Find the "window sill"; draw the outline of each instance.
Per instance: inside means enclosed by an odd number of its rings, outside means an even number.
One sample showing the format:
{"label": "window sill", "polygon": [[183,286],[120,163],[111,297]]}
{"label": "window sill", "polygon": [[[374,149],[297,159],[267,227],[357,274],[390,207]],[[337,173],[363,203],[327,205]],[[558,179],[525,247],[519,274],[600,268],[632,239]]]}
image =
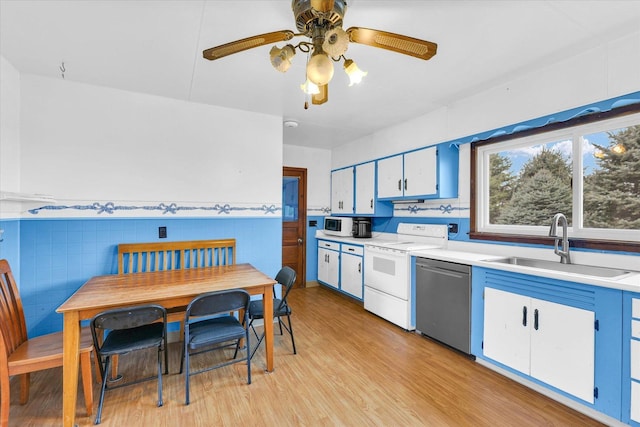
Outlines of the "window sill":
{"label": "window sill", "polygon": [[[578,238],[570,238],[570,247],[573,248],[613,251],[640,253],[640,242],[621,241],[611,240],[602,240]],[[554,238],[543,236],[521,235],[498,233],[489,233],[471,232],[469,236],[471,240],[478,240],[515,243],[520,244],[534,244],[550,246],[554,246]]]}

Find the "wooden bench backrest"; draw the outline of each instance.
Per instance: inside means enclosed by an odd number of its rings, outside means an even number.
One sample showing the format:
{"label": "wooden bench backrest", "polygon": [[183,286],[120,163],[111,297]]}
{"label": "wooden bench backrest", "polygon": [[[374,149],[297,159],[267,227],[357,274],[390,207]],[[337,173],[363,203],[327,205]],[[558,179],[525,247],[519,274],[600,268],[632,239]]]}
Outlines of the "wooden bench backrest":
{"label": "wooden bench backrest", "polygon": [[169,242],[138,243],[118,244],[118,274],[154,271],[170,270],[236,264],[236,239],[217,239],[213,240],[179,241]]}

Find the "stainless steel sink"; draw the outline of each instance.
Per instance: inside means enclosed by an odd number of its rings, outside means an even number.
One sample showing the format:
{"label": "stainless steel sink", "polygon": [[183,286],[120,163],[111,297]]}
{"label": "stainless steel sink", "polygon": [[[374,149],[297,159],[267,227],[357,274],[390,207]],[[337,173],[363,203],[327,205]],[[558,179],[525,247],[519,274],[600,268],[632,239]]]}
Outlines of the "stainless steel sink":
{"label": "stainless steel sink", "polygon": [[616,278],[623,275],[631,273],[631,271],[612,268],[600,267],[575,264],[563,264],[559,262],[518,257],[507,257],[509,258],[489,259],[485,261],[492,262],[530,267],[549,270],[578,274],[582,275],[609,278]]}

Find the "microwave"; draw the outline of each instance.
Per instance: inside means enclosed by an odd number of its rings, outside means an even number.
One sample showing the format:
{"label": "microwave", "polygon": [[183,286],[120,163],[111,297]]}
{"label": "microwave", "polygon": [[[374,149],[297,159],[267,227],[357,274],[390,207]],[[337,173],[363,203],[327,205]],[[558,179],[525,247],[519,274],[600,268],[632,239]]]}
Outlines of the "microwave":
{"label": "microwave", "polygon": [[330,235],[346,237],[351,237],[353,229],[353,218],[347,217],[325,217],[324,222],[324,230],[325,234]]}

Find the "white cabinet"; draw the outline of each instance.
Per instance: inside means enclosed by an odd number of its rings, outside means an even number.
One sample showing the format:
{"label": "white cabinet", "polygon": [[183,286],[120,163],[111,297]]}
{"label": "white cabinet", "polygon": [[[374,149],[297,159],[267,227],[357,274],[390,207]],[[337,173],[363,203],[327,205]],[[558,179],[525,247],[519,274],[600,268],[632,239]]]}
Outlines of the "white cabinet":
{"label": "white cabinet", "polygon": [[404,180],[403,184],[405,197],[410,197],[422,195],[432,195],[437,193],[437,147],[431,147],[405,154],[404,159]]}
{"label": "white cabinet", "polygon": [[335,214],[354,214],[354,171],[353,167],[343,169],[333,171],[331,175],[331,211]]}
{"label": "white cabinet", "polygon": [[318,280],[330,286],[337,288],[339,287],[339,273],[340,255],[339,251],[340,247],[339,243],[325,241],[320,239],[318,242]]}
{"label": "white cabinet", "polygon": [[484,355],[516,370],[544,382],[590,403],[594,403],[595,347],[595,312],[487,287],[484,294],[484,326],[483,349]]}
{"label": "white cabinet", "polygon": [[401,155],[379,160],[379,173],[380,179],[378,189],[378,196],[381,198],[394,197],[410,197],[437,194],[437,147],[433,146],[428,148],[410,152]]}
{"label": "white cabinet", "polygon": [[332,171],[331,178],[331,208],[332,214],[341,215],[391,216],[393,208],[389,202],[383,203],[378,202],[376,196],[376,162],[373,161],[342,169]]}
{"label": "white cabinet", "polygon": [[352,245],[336,241],[318,240],[318,281],[324,284],[335,288],[352,297],[362,300],[363,294],[363,261],[364,247],[359,245]]}
{"label": "white cabinet", "polygon": [[374,206],[375,196],[375,161],[355,166],[355,213],[361,215],[374,214],[375,212]]}
{"label": "white cabinet", "polygon": [[363,247],[343,244],[342,246],[341,263],[341,272],[340,289],[344,292],[349,294],[359,299],[362,299],[363,293]]}
{"label": "white cabinet", "polygon": [[456,147],[442,144],[433,146],[378,160],[378,180],[377,184],[378,198],[382,199],[421,198],[453,198],[458,197],[458,152]]}
{"label": "white cabinet", "polygon": [[404,176],[403,171],[403,155],[398,155],[383,159],[378,161],[378,182],[377,186],[378,192],[378,197],[383,198],[402,197],[404,193],[402,184]]}

